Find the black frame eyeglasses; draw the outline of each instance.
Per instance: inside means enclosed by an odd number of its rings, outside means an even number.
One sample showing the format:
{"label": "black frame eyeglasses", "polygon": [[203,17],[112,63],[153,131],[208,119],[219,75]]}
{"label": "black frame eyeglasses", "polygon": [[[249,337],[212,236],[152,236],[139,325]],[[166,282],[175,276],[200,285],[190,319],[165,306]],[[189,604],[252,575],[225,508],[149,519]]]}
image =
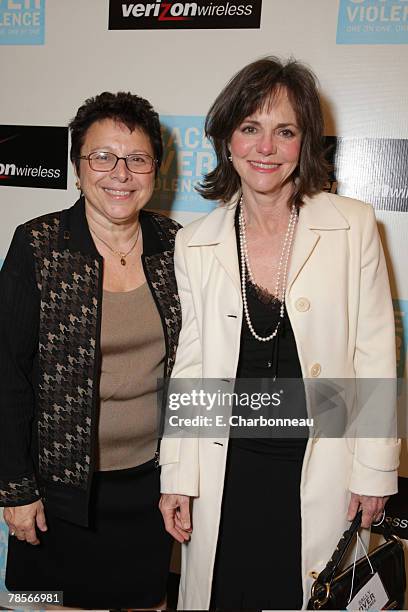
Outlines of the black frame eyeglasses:
{"label": "black frame eyeglasses", "polygon": [[96,151],[86,155],[80,156],[76,159],[87,160],[91,169],[98,172],[109,172],[115,169],[119,160],[124,160],[127,168],[130,172],[140,174],[148,174],[153,172],[158,161],[145,153],[133,153],[124,157],[120,157],[113,153],[108,151]]}

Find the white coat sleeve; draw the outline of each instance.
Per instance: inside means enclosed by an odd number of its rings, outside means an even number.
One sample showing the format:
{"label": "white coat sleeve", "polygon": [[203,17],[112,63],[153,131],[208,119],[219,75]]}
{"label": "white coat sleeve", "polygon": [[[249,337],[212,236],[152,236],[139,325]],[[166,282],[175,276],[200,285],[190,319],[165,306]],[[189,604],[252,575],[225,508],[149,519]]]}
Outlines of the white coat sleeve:
{"label": "white coat sleeve", "polygon": [[[187,248],[184,243],[184,231],[180,230],[177,235],[175,249],[175,271],[182,312],[182,323],[175,363],[171,378],[186,379],[200,379],[202,375],[202,351],[191,285],[187,269],[186,260]],[[161,492],[188,495],[194,497],[199,495],[199,449],[198,438],[192,438],[163,436],[160,449],[161,481]]]}
{"label": "white coat sleeve", "polygon": [[361,379],[372,379],[373,389],[378,383],[376,396],[361,409],[368,414],[362,416],[366,423],[374,419],[381,424],[376,436],[359,437],[357,432],[351,477],[349,487],[351,491],[362,495],[385,496],[397,492],[397,471],[399,463],[400,444],[396,437],[396,356],[394,317],[387,271],[384,255],[379,236],[374,212],[371,206],[366,206],[367,214],[362,231],[361,252],[361,271],[357,330],[354,360],[357,381],[357,385],[368,384]]}

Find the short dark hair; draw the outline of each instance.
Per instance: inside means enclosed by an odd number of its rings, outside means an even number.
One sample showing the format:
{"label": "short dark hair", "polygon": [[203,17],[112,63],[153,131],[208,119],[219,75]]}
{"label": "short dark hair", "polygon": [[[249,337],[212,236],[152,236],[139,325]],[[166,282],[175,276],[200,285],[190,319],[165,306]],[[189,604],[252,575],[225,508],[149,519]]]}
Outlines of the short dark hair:
{"label": "short dark hair", "polygon": [[267,104],[273,104],[274,97],[282,87],[286,88],[289,99],[294,109],[302,134],[302,140],[299,164],[294,173],[296,187],[291,201],[300,207],[304,196],[310,196],[322,190],[328,178],[328,164],[325,158],[325,151],[323,135],[324,124],[315,75],[307,66],[293,59],[283,61],[276,57],[268,56],[252,63],[243,68],[232,78],[219,95],[208,112],[205,124],[205,133],[213,144],[217,158],[217,164],[214,170],[208,173],[196,190],[205,198],[227,202],[241,189],[240,179],[229,159],[228,145],[235,129],[241,124],[243,120]]}
{"label": "short dark hair", "polygon": [[159,117],[149,102],[145,99],[129,92],[104,92],[94,97],[88,98],[79,108],[75,116],[68,125],[71,135],[71,142],[70,157],[79,175],[79,156],[87,131],[93,123],[107,119],[112,119],[125,125],[132,131],[138,127],[149,137],[156,161],[156,176],[161,165],[163,154],[163,147]]}

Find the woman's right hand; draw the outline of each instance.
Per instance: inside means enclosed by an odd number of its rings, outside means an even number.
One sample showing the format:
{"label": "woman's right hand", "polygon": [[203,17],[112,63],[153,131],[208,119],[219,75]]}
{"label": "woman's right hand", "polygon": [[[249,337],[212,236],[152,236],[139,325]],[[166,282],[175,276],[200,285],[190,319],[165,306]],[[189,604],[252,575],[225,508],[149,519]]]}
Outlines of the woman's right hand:
{"label": "woman's right hand", "polygon": [[4,519],[8,526],[10,533],[19,539],[33,545],[37,545],[40,543],[36,531],[36,527],[43,532],[47,531],[47,526],[45,516],[43,502],[39,500],[30,504],[26,505],[4,508]]}
{"label": "woman's right hand", "polygon": [[173,494],[162,494],[159,505],[164,520],[166,531],[172,535],[178,542],[183,543],[189,540],[192,532],[190,513],[190,497],[185,495]]}

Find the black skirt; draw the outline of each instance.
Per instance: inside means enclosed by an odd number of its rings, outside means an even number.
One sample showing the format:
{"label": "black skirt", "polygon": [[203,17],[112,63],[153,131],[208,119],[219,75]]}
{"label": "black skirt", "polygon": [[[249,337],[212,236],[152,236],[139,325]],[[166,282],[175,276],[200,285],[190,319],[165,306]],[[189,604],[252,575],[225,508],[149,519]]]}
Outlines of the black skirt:
{"label": "black skirt", "polygon": [[154,607],[165,598],[172,541],[171,537],[166,533],[158,506],[160,473],[152,460],[136,468],[95,473],[90,504],[90,527],[86,528],[68,522],[46,513],[48,531],[39,535],[42,544],[33,546],[9,536],[9,543],[6,576],[6,585],[9,590],[30,591],[64,591],[64,606],[87,608],[137,608]]}
{"label": "black skirt", "polygon": [[274,449],[269,443],[263,448],[259,443],[257,451],[240,445],[240,440],[231,440],[228,453],[222,511],[213,581],[211,608],[223,610],[260,610],[264,609],[295,610],[302,608],[300,490],[301,471],[306,440],[289,440],[275,441]]}

